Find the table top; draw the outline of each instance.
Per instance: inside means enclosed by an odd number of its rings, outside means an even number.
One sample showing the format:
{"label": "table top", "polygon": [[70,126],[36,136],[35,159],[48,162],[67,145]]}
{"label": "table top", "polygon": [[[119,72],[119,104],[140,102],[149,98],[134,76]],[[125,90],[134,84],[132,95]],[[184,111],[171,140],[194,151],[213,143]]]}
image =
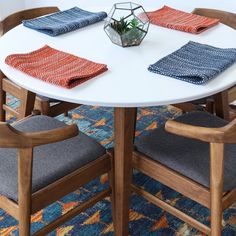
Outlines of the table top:
{"label": "table top", "polygon": [[[140,46],[123,48],[111,43],[103,29],[104,22],[102,22],[56,37],[51,37],[27,28],[21,25],[15,28],[0,38],[0,68],[6,76],[19,85],[29,90],[45,96],[71,102],[89,105],[95,105],[115,107],[134,107],[171,104],[188,101],[211,95],[224,90],[236,84],[236,63],[216,78],[209,82],[203,85],[195,85],[168,77],[152,73],[147,70],[148,66],[156,61],[178,49],[189,41],[194,41],[218,47],[227,48],[236,48],[236,31],[222,24],[216,26],[198,35],[172,30],[150,24],[149,32],[143,41]],[[40,48],[46,44],[60,50],[97,62],[107,64],[108,71],[72,89],[67,89],[52,85],[29,76],[21,72],[6,65],[4,61],[6,56],[13,53],[25,53]],[[156,4],[152,9],[149,5],[147,10],[154,10],[162,6]],[[85,10],[103,10],[105,8],[91,7]],[[183,3],[178,9],[189,11],[189,4],[185,10]],[[113,5],[111,5],[104,10],[109,10]],[[168,1],[164,1],[167,6]]]}

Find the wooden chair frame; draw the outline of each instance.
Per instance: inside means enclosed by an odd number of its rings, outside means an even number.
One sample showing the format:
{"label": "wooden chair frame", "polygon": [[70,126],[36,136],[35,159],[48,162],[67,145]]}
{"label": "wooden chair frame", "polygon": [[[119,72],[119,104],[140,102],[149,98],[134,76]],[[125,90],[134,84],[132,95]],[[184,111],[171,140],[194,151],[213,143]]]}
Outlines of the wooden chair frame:
{"label": "wooden chair frame", "polygon": [[[66,115],[69,110],[74,109],[80,105],[78,104],[72,103],[60,101],[60,102],[52,105],[49,101],[45,101],[36,95],[36,97],[30,92],[22,88],[14,83],[10,81],[1,72],[0,75],[0,117],[0,121],[6,121],[6,111],[9,113],[14,115],[18,120],[30,114],[34,108],[41,111],[41,114],[50,116],[54,117],[59,115],[63,113]],[[5,18],[0,24],[0,36],[6,33],[11,29],[15,27],[20,24],[24,20],[35,18],[41,16],[57,12],[60,10],[56,7],[43,7],[37,8],[24,10],[13,14]],[[18,111],[14,110],[6,104],[6,94],[7,92],[16,97],[21,101],[20,107]]]}
{"label": "wooden chair frame", "polygon": [[[236,86],[233,86],[233,87],[227,90],[227,96],[226,94],[222,94],[223,98],[227,101],[227,105],[221,108],[220,108],[219,99],[215,97],[212,98],[214,99],[206,99],[206,105],[205,110],[211,113],[215,113],[219,116],[218,112],[223,113],[221,112],[225,112],[223,117],[220,113],[220,116],[227,120],[231,120],[235,118],[236,117],[236,113],[235,109],[231,109],[228,105],[229,104],[236,100]],[[224,11],[215,9],[199,8],[195,8],[192,13],[199,15],[208,17],[212,18],[216,18],[220,20],[220,22],[236,30],[236,14],[234,13]],[[190,102],[186,102],[188,103],[182,103],[173,105],[184,111],[187,112],[196,110],[196,106]],[[222,111],[219,111],[219,109],[222,109]]]}
{"label": "wooden chair frame", "polygon": [[[48,131],[28,133],[18,131],[8,124],[0,122],[0,148],[18,148],[18,203],[15,202],[2,195],[0,197],[0,207],[19,221],[19,232],[20,236],[30,236],[30,224],[31,214],[33,214],[66,195],[74,191],[93,179],[107,172],[111,178],[111,185],[113,180],[111,169],[112,162],[111,155],[107,153],[96,160],[71,173],[36,192],[32,193],[32,176],[33,154],[33,148],[42,145],[53,143],[74,137],[78,134],[78,129],[75,124]],[[48,225],[36,232],[34,235],[45,235],[56,228],[59,225],[65,222],[96,203],[111,194],[111,188],[104,190],[84,203],[81,204],[58,218]]]}
{"label": "wooden chair frame", "polygon": [[[0,71],[0,121],[5,121],[6,119],[6,112],[7,112],[13,115],[18,119],[21,119],[29,115],[30,115],[34,108],[35,94],[18,86],[6,78],[4,74]],[[20,104],[18,109],[16,110],[12,108],[6,104],[6,91],[20,100]]]}
{"label": "wooden chair frame", "polygon": [[219,19],[221,23],[225,24],[234,29],[236,29],[236,14],[234,13],[224,11],[215,9],[201,8],[195,8],[192,13],[203,16],[207,16],[207,17]]}
{"label": "wooden chair frame", "polygon": [[222,211],[227,208],[236,201],[236,189],[227,192],[223,192],[223,179],[224,157],[224,143],[236,143],[236,120],[221,128],[209,128],[190,125],[171,120],[166,123],[165,128],[168,132],[188,138],[200,140],[209,143],[210,147],[210,189],[207,188],[189,178],[184,176],[177,172],[157,162],[152,160],[143,154],[137,151],[133,151],[133,167],[137,169],[156,180],[173,189],[208,208],[211,210],[211,228],[205,225],[167,203],[136,186],[132,185],[133,191],[134,191],[156,205],[172,214],[201,231],[212,236],[220,236],[222,228]]}
{"label": "wooden chair frame", "polygon": [[[206,16],[212,18],[216,18],[220,20],[220,22],[230,27],[235,30],[236,30],[236,14],[234,13],[224,11],[215,9],[201,8],[195,8],[192,13],[203,16]],[[228,104],[229,104],[236,100],[236,86],[232,86],[234,87],[228,89],[227,92],[227,98]],[[236,116],[236,112],[235,107],[232,109],[227,105],[224,109],[228,108],[228,115],[227,120],[233,120]],[[214,105],[212,105],[213,110],[212,110],[214,113]],[[207,109],[207,111],[211,112],[211,111]],[[213,103],[211,104],[214,104],[214,100]]]}

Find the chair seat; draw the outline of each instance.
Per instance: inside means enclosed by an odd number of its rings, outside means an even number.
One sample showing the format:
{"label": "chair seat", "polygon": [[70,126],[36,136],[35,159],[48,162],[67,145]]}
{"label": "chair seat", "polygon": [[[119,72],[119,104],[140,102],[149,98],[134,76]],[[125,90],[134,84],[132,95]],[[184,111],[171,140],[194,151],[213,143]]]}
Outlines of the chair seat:
{"label": "chair seat", "polygon": [[[106,153],[106,150],[99,144],[97,142],[81,132],[77,136],[67,140],[34,148],[33,170],[32,187],[32,193],[44,187],[83,166]],[[18,201],[18,192],[17,161],[17,153],[16,149],[4,148],[0,148],[0,194],[4,195],[13,200]],[[33,132],[53,129],[65,126],[64,123],[47,116],[34,116],[36,117],[29,118],[14,126],[17,129],[21,131]]]}
{"label": "chair seat", "polygon": [[[204,142],[179,136],[169,133],[164,130],[164,126],[160,126],[159,128],[151,131],[146,135],[142,136],[134,142],[137,150],[155,161],[156,161],[197,182],[209,188],[210,184],[210,150],[209,143]],[[225,144],[225,151],[224,174],[224,191],[227,191],[236,188],[236,144]],[[226,125],[228,122],[210,114],[205,112],[193,112],[191,113],[187,113],[177,118],[176,121],[197,126],[210,127],[220,127]]]}

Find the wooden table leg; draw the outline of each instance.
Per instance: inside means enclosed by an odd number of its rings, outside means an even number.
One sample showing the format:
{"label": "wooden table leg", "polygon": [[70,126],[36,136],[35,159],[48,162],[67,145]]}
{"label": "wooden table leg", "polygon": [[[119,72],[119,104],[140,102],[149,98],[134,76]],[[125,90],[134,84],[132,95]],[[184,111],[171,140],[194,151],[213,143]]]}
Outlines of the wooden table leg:
{"label": "wooden table leg", "polygon": [[133,140],[134,130],[136,114],[136,108],[115,108],[115,153],[114,166],[115,188],[115,236],[127,236],[129,231],[128,228],[129,217],[130,197],[131,192],[132,170],[132,162]]}
{"label": "wooden table leg", "polygon": [[229,104],[228,95],[228,91],[226,91],[228,90],[224,91],[214,95],[215,105],[215,109],[216,115],[226,120],[229,120]]}

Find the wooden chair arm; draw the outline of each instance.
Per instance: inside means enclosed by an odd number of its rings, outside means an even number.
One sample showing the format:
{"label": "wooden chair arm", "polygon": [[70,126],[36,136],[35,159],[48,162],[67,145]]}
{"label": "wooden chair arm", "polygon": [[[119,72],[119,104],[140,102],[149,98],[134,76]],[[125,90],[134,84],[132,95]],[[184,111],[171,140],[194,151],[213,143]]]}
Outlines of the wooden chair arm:
{"label": "wooden chair arm", "polygon": [[0,24],[0,38],[3,34],[3,25],[1,21]]}
{"label": "wooden chair arm", "polygon": [[219,19],[221,23],[222,23],[229,26],[234,29],[236,29],[236,14],[231,12],[224,11],[215,9],[201,8],[195,8],[192,13],[199,15],[208,17],[213,18]]}
{"label": "wooden chair arm", "polygon": [[177,135],[195,139],[211,143],[236,143],[236,119],[231,122],[225,126],[218,128],[210,128],[186,124],[172,120],[167,121],[165,125],[165,130],[169,132]]}
{"label": "wooden chair arm", "polygon": [[22,132],[16,129],[8,124],[0,122],[0,146],[2,147],[15,148],[33,148],[33,147],[56,142],[62,141],[73,137],[77,135],[78,135],[79,131],[77,125],[75,124],[69,125],[64,127],[46,131],[36,132],[28,133],[30,132]]}

